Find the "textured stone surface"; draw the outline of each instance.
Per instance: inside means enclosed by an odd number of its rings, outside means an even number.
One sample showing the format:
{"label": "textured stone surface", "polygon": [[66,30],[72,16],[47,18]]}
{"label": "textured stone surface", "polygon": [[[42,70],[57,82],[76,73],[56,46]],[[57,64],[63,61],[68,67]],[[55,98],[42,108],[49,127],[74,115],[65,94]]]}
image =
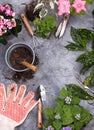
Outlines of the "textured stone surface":
{"label": "textured stone surface", "polygon": [[[94,6],[94,1],[93,4],[88,6],[86,15],[82,16],[72,16],[70,17],[66,31],[64,35],[61,39],[57,39],[53,36],[48,40],[46,40],[40,39],[42,45],[38,50],[36,47],[35,52],[38,56],[40,62],[38,65],[39,70],[35,73],[34,78],[30,79],[29,79],[24,82],[20,80],[17,84],[19,85],[21,84],[25,84],[27,87],[27,92],[31,90],[35,92],[39,84],[43,84],[46,89],[47,96],[47,100],[48,101],[44,102],[44,109],[48,107],[53,107],[55,106],[55,102],[54,101],[57,96],[59,96],[59,92],[62,87],[69,83],[78,83],[75,78],[74,73],[74,67],[76,66],[80,67],[75,61],[77,56],[82,52],[70,52],[65,49],[64,46],[68,44],[68,41],[71,41],[70,32],[70,28],[71,26],[83,28],[87,28],[91,29],[94,24],[94,21],[92,17],[91,12]],[[12,44],[16,42],[23,41],[21,42],[26,41],[26,43],[31,45],[32,47],[32,39],[29,35],[25,27],[23,25],[23,29],[18,38],[13,37],[15,36],[10,36],[8,37],[8,41],[9,43],[5,46],[1,44],[0,45],[0,82],[5,83],[3,84],[7,85],[14,82],[11,78],[14,72],[11,71],[7,66],[5,62],[4,56],[7,48]],[[15,129],[17,130],[38,130],[37,125],[37,107],[35,107],[29,114],[24,123],[20,126]],[[27,2],[28,3],[31,1],[29,0],[5,0],[1,0],[0,2],[3,3],[3,4],[8,2],[9,3],[13,4],[14,8],[16,12],[17,17],[20,17],[19,14],[24,11],[25,11],[25,6],[21,4]],[[82,102],[82,106],[83,104],[94,116],[94,107],[89,105],[87,102]],[[94,130],[94,123],[93,119],[88,125],[88,126],[83,129],[85,130],[90,130],[88,129]],[[59,19],[61,18],[57,18],[57,20]],[[5,78],[6,76],[7,74],[7,78]]]}

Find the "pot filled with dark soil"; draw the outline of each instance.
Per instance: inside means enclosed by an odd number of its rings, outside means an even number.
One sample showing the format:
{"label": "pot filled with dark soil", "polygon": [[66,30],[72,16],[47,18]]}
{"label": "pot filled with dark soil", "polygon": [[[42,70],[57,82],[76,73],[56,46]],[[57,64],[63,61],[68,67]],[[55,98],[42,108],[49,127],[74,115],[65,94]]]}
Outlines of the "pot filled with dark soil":
{"label": "pot filled with dark soil", "polygon": [[20,43],[15,43],[10,46],[7,50],[5,54],[5,59],[6,63],[10,69],[12,69],[14,71],[21,72],[26,71],[29,69],[26,67],[22,64],[20,63],[23,61],[25,61],[31,64],[33,64],[35,59],[35,55],[34,51],[31,46],[30,46],[25,43],[19,42]]}

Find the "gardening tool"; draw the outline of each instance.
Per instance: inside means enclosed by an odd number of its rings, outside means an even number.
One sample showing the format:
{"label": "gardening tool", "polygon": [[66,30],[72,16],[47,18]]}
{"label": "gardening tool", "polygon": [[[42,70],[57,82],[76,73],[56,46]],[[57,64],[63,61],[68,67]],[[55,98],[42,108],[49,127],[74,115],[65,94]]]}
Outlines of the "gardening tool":
{"label": "gardening tool", "polygon": [[25,15],[26,14],[22,13],[20,15],[28,31],[31,36],[32,36],[33,40],[34,47],[41,45],[40,44],[40,42],[36,35],[34,33],[32,29],[30,24],[29,24],[28,20]]}
{"label": "gardening tool", "polygon": [[63,19],[60,23],[55,34],[56,37],[61,38],[64,34],[67,24],[67,23],[69,19],[69,15],[64,15]]}
{"label": "gardening tool", "polygon": [[[80,84],[84,91],[85,91],[90,95],[94,97],[94,91],[87,86],[83,84],[83,82],[79,74],[78,74],[75,76],[77,80]],[[87,101],[88,103],[89,104],[94,106],[94,100],[89,100]]]}
{"label": "gardening tool", "polygon": [[38,69],[36,66],[24,60],[22,61],[17,60],[17,63],[21,64],[33,71],[36,72]]}
{"label": "gardening tool", "polygon": [[77,80],[80,84],[83,89],[89,94],[92,96],[94,96],[94,91],[87,86],[83,84],[83,82],[79,74],[76,74],[75,76]]}
{"label": "gardening tool", "polygon": [[38,128],[42,128],[42,105],[43,107],[42,102],[45,101],[46,101],[46,93],[45,89],[43,85],[40,85],[37,89],[37,98],[39,99],[38,108]]}
{"label": "gardening tool", "polygon": [[[19,92],[18,90],[17,92],[18,88],[17,84],[12,84],[7,87],[6,87],[5,87],[3,83],[2,85],[0,82],[0,130],[14,130],[16,126],[18,126],[23,123],[26,118],[28,114],[38,103],[38,101],[32,98],[34,98],[34,93],[32,91],[28,92],[28,94],[26,95],[25,95],[26,89],[26,86],[25,85],[21,85],[19,89]],[[7,88],[7,92],[6,89],[6,88]],[[24,94],[25,96],[24,98]]]}

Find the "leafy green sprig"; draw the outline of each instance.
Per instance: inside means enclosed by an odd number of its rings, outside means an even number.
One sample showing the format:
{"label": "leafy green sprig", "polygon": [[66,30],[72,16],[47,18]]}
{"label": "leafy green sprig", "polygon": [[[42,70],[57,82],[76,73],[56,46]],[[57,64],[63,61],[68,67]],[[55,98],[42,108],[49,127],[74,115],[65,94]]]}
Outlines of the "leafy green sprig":
{"label": "leafy green sprig", "polygon": [[[89,76],[85,78],[84,84],[88,86],[90,86],[94,85],[94,69],[92,69],[94,66],[94,31],[93,29],[91,30],[80,28],[77,29],[73,27],[72,26],[70,32],[73,42],[68,42],[70,43],[66,46],[64,47],[68,49],[68,50],[75,51],[82,51],[84,52],[77,57],[76,61],[81,63],[82,65],[82,67],[80,71],[80,74],[86,74],[84,73],[91,69],[91,72]],[[90,41],[89,45],[90,43],[91,45],[91,51],[90,48],[88,48],[88,42]]]}
{"label": "leafy green sprig", "polygon": [[87,45],[88,41],[94,39],[94,34],[91,30],[85,29],[80,29],[82,28],[77,29],[73,27],[71,27],[70,34],[72,38],[72,40],[75,42],[69,42],[70,44],[66,46],[65,46],[68,50],[75,51],[81,51],[84,50],[82,51],[88,50],[87,47]]}
{"label": "leafy green sprig", "polygon": [[45,18],[41,20],[38,18],[36,18],[33,22],[36,27],[36,30],[35,31],[37,35],[44,38],[48,38],[50,35],[54,33],[56,24],[55,18],[52,16],[49,16],[45,17]]}
{"label": "leafy green sprig", "polygon": [[71,128],[73,130],[79,130],[85,126],[92,118],[92,117],[88,110],[81,106],[80,106],[79,102],[80,104],[81,99],[86,100],[94,99],[94,97],[93,97],[88,94],[82,89],[78,86],[74,84],[70,84],[66,85],[66,88],[62,88],[60,92],[60,97],[56,98],[56,100],[55,100],[57,104],[55,108],[49,108],[45,109],[44,113],[47,120],[48,121],[44,124],[43,129],[44,130],[48,130],[49,126],[52,130],[61,130],[66,127]]}

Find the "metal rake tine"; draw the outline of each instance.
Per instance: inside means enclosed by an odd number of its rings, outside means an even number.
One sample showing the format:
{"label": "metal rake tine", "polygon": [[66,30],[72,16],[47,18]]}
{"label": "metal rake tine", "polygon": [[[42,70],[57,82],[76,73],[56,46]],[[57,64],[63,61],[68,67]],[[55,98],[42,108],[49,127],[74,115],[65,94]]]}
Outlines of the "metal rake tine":
{"label": "metal rake tine", "polygon": [[33,41],[34,49],[37,45],[35,38],[33,36]]}
{"label": "metal rake tine", "polygon": [[75,76],[78,81],[83,84],[83,82],[79,74],[77,73]]}
{"label": "metal rake tine", "polygon": [[33,36],[33,39],[34,47],[36,47],[40,45],[40,43],[37,37],[35,36]]}
{"label": "metal rake tine", "polygon": [[39,41],[38,37],[35,36],[36,42],[37,40],[38,45],[42,45],[40,43],[40,39]]}

